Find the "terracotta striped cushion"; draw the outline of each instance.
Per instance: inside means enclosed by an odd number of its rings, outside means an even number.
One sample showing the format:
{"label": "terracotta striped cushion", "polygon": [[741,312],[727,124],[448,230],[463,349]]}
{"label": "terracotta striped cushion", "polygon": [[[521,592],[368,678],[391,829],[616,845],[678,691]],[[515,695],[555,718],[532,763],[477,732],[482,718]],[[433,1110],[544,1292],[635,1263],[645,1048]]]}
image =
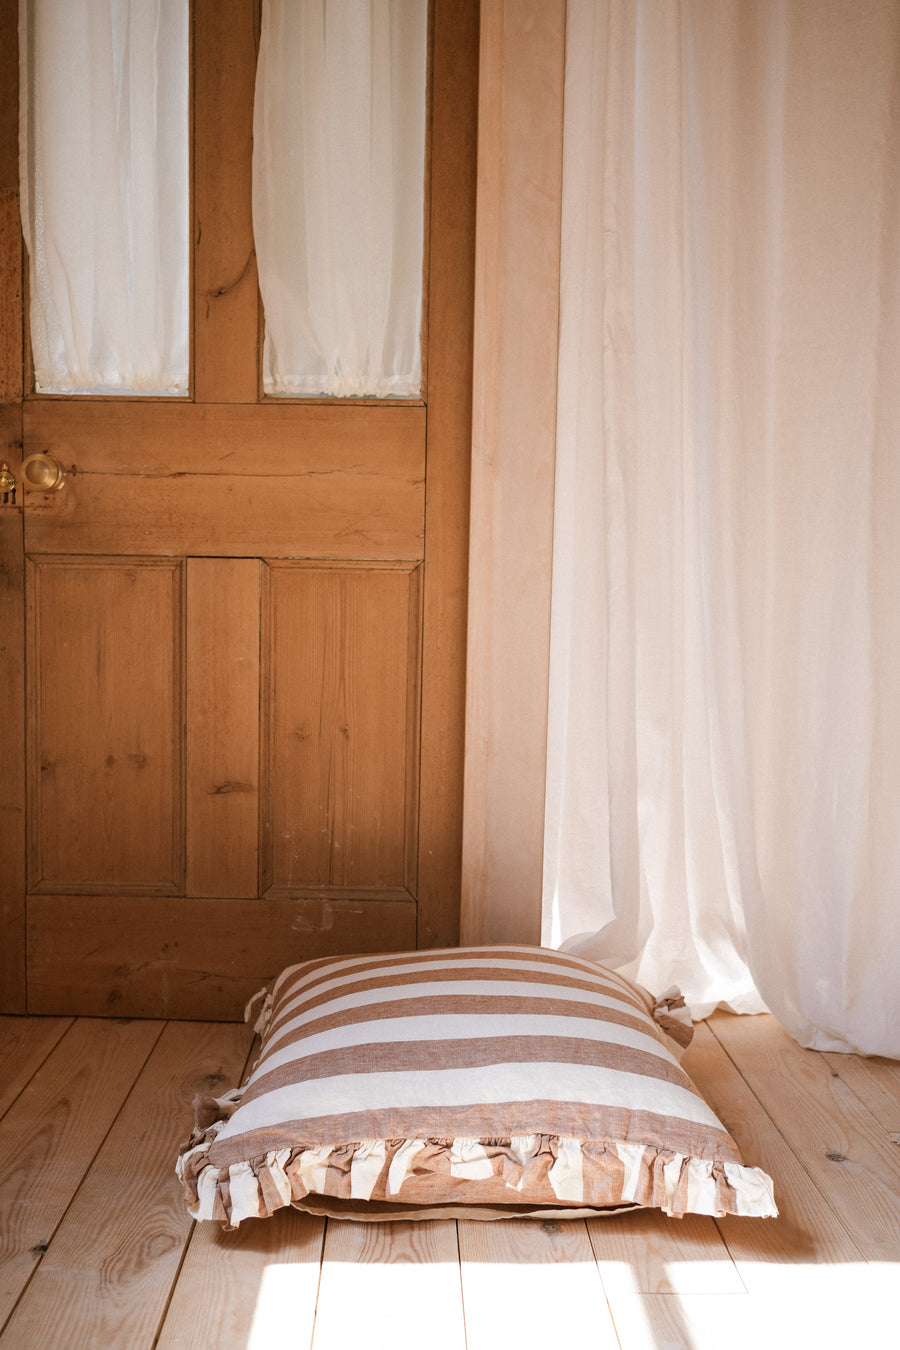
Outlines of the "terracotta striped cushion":
{"label": "terracotta striped cushion", "polygon": [[653,1205],[670,1213],[775,1215],[769,1176],[743,1164],[735,1144],[679,1066],[670,1032],[685,1040],[672,1000],[658,1005],[638,985],[583,958],[537,948],[496,946],[309,961],[283,971],[267,999],[257,1028],[264,1033],[260,1053],[245,1087],[219,1099],[197,1098],[195,1130],[177,1165],[194,1217],[221,1220],[231,1226],[289,1205],[354,1218],[423,1217],[457,1211],[471,1217],[611,1211]]}

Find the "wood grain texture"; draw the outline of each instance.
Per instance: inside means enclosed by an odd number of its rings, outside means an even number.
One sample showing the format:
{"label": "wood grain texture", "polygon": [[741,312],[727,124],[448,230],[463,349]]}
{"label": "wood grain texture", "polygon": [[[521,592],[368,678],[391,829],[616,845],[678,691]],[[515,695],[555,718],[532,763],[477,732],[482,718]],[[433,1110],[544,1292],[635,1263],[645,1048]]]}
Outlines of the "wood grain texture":
{"label": "wood grain texture", "polygon": [[[414,947],[417,886],[434,916],[422,925],[423,941],[456,940],[458,912],[469,454],[477,3],[437,0],[433,15],[428,403],[259,401],[257,292],[249,237],[250,122],[257,0],[223,6],[204,0],[193,8],[193,400],[28,397],[21,429],[29,452],[48,450],[70,471],[60,494],[29,493],[24,540],[37,573],[65,557],[115,570],[121,560],[157,568],[165,558],[186,577],[185,602],[171,654],[184,701],[178,714],[171,786],[147,803],[127,783],[122,820],[112,821],[103,781],[81,771],[83,790],[43,803],[29,914],[35,1007],[237,1016],[246,995],[282,965],[299,934],[304,954]],[[260,760],[267,767],[286,752],[274,729],[293,689],[293,671],[321,667],[320,709],[349,714],[315,731],[321,756],[308,776],[279,761],[279,788],[256,817],[270,834],[257,882],[253,880],[257,843],[251,834],[257,767],[251,671],[232,651],[252,645],[251,569],[285,560],[372,564],[371,579],[328,631],[312,631],[302,614],[295,626],[306,648],[278,653],[283,707],[272,707]],[[81,624],[77,604],[66,622],[77,633],[70,652],[63,629],[35,631],[32,652],[45,648],[44,687],[65,691],[67,710],[47,713],[57,749],[90,764],[96,679],[89,659],[92,638],[105,621],[87,601],[100,601],[112,624],[115,608],[98,595],[80,597],[88,611]],[[298,823],[292,804],[325,784],[327,826],[311,872],[297,871],[287,838],[303,829],[310,843],[312,814]],[[158,714],[167,692],[158,680],[163,643],[139,674],[137,696]],[[177,861],[166,875],[148,862],[168,812]],[[23,885],[3,952],[22,967]],[[140,605],[121,623],[123,648],[139,649],[144,613]],[[426,565],[426,460],[431,474],[427,508],[434,536]],[[345,670],[326,644],[347,641]],[[33,695],[33,726],[45,720],[39,693]],[[63,812],[79,796],[83,819]],[[179,778],[174,759],[185,759],[189,780]],[[274,846],[278,826],[283,852],[277,867]]]}
{"label": "wood grain texture", "polygon": [[43,559],[29,565],[29,735],[33,750],[29,767],[29,888],[69,892],[82,888],[108,891],[131,887],[183,891],[182,759],[183,692],[182,683],[183,568],[179,562],[124,559]]}
{"label": "wood grain texture", "polygon": [[134,556],[227,555],[235,557],[385,558],[418,560],[423,553],[423,483],[411,479],[389,480],[365,467],[350,473],[250,477],[243,475],[149,477],[79,473],[61,494],[45,497],[26,518],[26,548],[30,554],[64,552],[101,555],[130,553]]}
{"label": "wood grain texture", "polygon": [[709,1295],[621,1294],[610,1301],[620,1350],[723,1350],[758,1350],[762,1345],[783,1346],[794,1343],[770,1337],[780,1329],[769,1325],[762,1310],[745,1295]]}
{"label": "wood grain texture", "polygon": [[260,659],[260,564],[255,560],[195,558],[187,561],[186,716],[187,740],[186,891],[189,896],[254,897],[258,892]]}
{"label": "wood grain texture", "polygon": [[119,474],[134,477],[204,475],[329,477],[363,471],[372,478],[399,482],[424,478],[426,410],[422,405],[292,404],[269,402],[257,406],[188,404],[182,401],[42,398],[26,401],[23,426],[30,445],[56,454],[67,465],[75,464],[80,472]]}
{"label": "wood grain texture", "polygon": [[0,1012],[23,1014],[26,1010],[25,895],[26,885],[25,663],[24,640],[25,587],[22,506],[0,506],[0,685],[5,733],[0,739]]}
{"label": "wood grain texture", "polygon": [[10,1345],[70,1349],[75,1346],[131,1347],[150,1342],[160,1324],[192,1224],[172,1174],[178,1148],[191,1131],[191,1102],[195,1092],[217,1093],[236,1081],[242,1072],[252,1036],[248,1028],[175,1023],[165,1027],[156,1050],[150,1056],[13,1315],[4,1337]]}
{"label": "wood grain texture", "polygon": [[832,1072],[843,1080],[884,1128],[893,1144],[900,1146],[900,1061],[886,1059],[882,1057],[837,1053],[825,1053],[821,1056]]}
{"label": "wood grain texture", "polygon": [[587,1227],[592,1247],[601,1271],[607,1296],[612,1300],[614,1294],[721,1294],[746,1293],[745,1288],[713,1218],[688,1213],[680,1220],[671,1219],[660,1211],[647,1211],[587,1220]]}
{"label": "wood grain texture", "polygon": [[268,758],[265,846],[271,854],[263,872],[276,888],[346,886],[372,890],[411,886],[409,859],[414,853],[417,783],[419,622],[418,569],[363,567],[272,566],[267,569],[267,654],[263,700]]}
{"label": "wood grain texture", "polygon": [[0,0],[0,316],[0,405],[20,402],[23,390],[23,254],[19,204],[19,156],[18,133],[19,90],[18,47],[18,6],[15,0]]}
{"label": "wood grain texture", "polygon": [[0,89],[0,192],[18,192],[19,178],[18,115],[19,107],[18,32],[19,10],[18,0],[0,0]]}
{"label": "wood grain texture", "polygon": [[286,965],[326,955],[415,949],[415,903],[408,899],[263,898],[259,900],[155,898],[151,904],[141,896],[30,896],[28,909],[29,999],[32,1012],[56,1016],[67,1009],[82,1015],[147,1017],[162,1008],[164,1016],[229,1021],[241,1018],[247,1000]]}
{"label": "wood grain texture", "polygon": [[475,0],[436,0],[432,7],[431,156],[426,361],[428,420],[428,488],[426,513],[422,679],[422,782],[420,804],[418,884],[420,948],[455,944],[459,938],[465,713],[465,661],[468,554],[468,518],[471,439],[479,6]]}
{"label": "wood grain texture", "polygon": [[[214,1223],[195,1227],[180,1267],[172,1259],[183,1216],[164,1131],[181,1138],[190,1116],[187,1098],[197,1085],[217,1093],[238,1074],[247,1029],[230,1025],[195,1028],[198,1042],[169,1029],[141,1071],[159,1027],[140,1045],[148,1024],[75,1023],[34,1075],[35,1042],[29,1035],[3,1039],[10,1022],[40,1031],[44,1019],[0,1020],[3,1071],[26,1085],[0,1127],[0,1148],[10,1144],[16,1176],[0,1175],[6,1266],[0,1260],[0,1285],[20,1259],[26,1276],[47,1263],[27,1291],[27,1314],[0,1333],[0,1350],[37,1350],[53,1340],[57,1318],[71,1345],[143,1350],[214,1346],[223,1350],[265,1350],[288,1344],[316,1350],[375,1345],[545,1350],[547,1346],[619,1345],[627,1350],[716,1350],[814,1345],[819,1350],[891,1345],[897,1298],[897,1259],[867,1263],[845,1228],[840,1197],[823,1195],[802,1164],[806,1146],[774,1101],[766,1112],[706,1024],[698,1025],[687,1066],[736,1133],[748,1159],[773,1171],[782,1217],[770,1221],[731,1219],[716,1222],[727,1252],[719,1259],[702,1231],[685,1231],[686,1223],[640,1212],[588,1222],[588,1230],[612,1228],[608,1248],[596,1263],[586,1248],[584,1222],[483,1224],[453,1223],[390,1226],[327,1222],[328,1243],[323,1251],[322,1220],[286,1210],[227,1235]],[[138,1187],[151,1216],[148,1230],[122,1201],[122,1185],[146,1146]],[[170,1302],[161,1328],[145,1312],[160,1303],[159,1273],[169,1282]],[[86,1130],[101,1139],[112,1121],[94,1173]],[[767,1019],[747,1018],[746,1034],[752,1038]],[[311,1325],[321,1261],[321,1296],[317,1322]],[[48,1251],[18,1251],[13,1236]],[[820,1095],[822,1117],[831,1115],[832,1095]],[[733,1286],[733,1257],[748,1293]],[[831,1074],[830,1057],[807,1051]],[[66,1214],[53,1237],[52,1214]],[[38,1222],[50,1205],[50,1229]],[[466,1321],[467,1342],[460,1340],[460,1317]],[[149,1271],[158,1251],[162,1270]],[[609,1339],[611,1312],[618,1341]]]}
{"label": "wood grain texture", "polygon": [[0,329],[0,404],[17,403],[22,398],[23,376],[23,338],[22,319],[23,301],[22,272],[23,256],[18,191],[0,191],[0,313],[4,317]]}
{"label": "wood grain texture", "polygon": [[468,1350],[493,1350],[502,1345],[514,1345],[522,1350],[537,1350],[550,1345],[565,1345],[566,1350],[613,1350],[618,1344],[584,1222],[530,1221],[465,1222],[458,1223],[462,1281]]}
{"label": "wood grain texture", "polygon": [[0,1325],[10,1313],[43,1254],[162,1029],[159,1023],[81,1021],[62,1039],[0,1123],[0,1210],[4,1214],[0,1233]]}
{"label": "wood grain texture", "polygon": [[466,1350],[456,1226],[451,1220],[437,1220],[420,1223],[403,1221],[371,1224],[328,1223],[315,1329],[314,1350],[346,1350],[350,1346],[366,1346],[368,1350],[438,1350]]}
{"label": "wood grain texture", "polygon": [[248,1222],[233,1232],[223,1232],[218,1225],[205,1223],[195,1226],[156,1350],[210,1350],[210,1346],[230,1350],[267,1350],[284,1345],[307,1348],[312,1341],[325,1231],[325,1219],[285,1208],[264,1221]]}
{"label": "wood grain texture", "polygon": [[260,320],[251,205],[252,189],[251,154],[257,37],[257,4],[252,0],[222,5],[218,0],[194,0],[192,48],[194,115],[193,140],[194,344],[193,394],[200,403],[255,403],[258,396],[257,334]]}
{"label": "wood grain texture", "polygon": [[0,1117],[6,1112],[41,1066],[56,1044],[72,1024],[72,1018],[31,1018],[23,1016],[2,1016],[0,1020]]}
{"label": "wood grain texture", "polygon": [[481,29],[473,427],[462,929],[464,943],[540,942],[556,410],[565,10],[564,0],[522,0],[483,7]]}
{"label": "wood grain texture", "polygon": [[900,1248],[900,1150],[890,1142],[880,1124],[820,1055],[800,1047],[772,1016],[751,1019],[718,1012],[709,1021],[714,1033],[766,1110],[786,1123],[814,1185],[841,1212],[843,1223],[868,1261],[894,1261]]}
{"label": "wood grain texture", "polygon": [[[730,1218],[716,1221],[744,1283],[751,1292],[768,1284],[771,1276],[780,1281],[791,1265],[817,1263],[826,1266],[863,1262],[863,1249],[838,1219],[829,1197],[815,1185],[802,1161],[779,1127],[777,1109],[767,1109],[712,1033],[707,1022],[696,1025],[694,1039],[684,1056],[683,1066],[735,1140],[747,1164],[761,1166],[773,1178],[775,1199],[779,1212],[777,1221],[753,1222]],[[743,1018],[752,1037],[764,1034],[766,1017]],[[717,1027],[721,1014],[710,1020]]]}
{"label": "wood grain texture", "polygon": [[[23,526],[20,487],[16,505],[0,506],[0,696],[2,700],[3,734],[0,738],[0,1012],[24,1013],[26,1006],[24,924],[25,867],[24,662],[24,589]],[[21,459],[22,432],[23,342],[22,244],[19,210],[18,103],[18,5],[15,0],[0,0],[0,316],[0,455],[17,473]]]}

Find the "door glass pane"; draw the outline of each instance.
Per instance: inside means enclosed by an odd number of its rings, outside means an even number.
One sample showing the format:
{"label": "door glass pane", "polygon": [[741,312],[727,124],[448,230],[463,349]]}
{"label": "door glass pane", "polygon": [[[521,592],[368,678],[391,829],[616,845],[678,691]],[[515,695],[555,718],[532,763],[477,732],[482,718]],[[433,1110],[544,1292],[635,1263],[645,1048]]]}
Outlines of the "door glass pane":
{"label": "door glass pane", "polygon": [[427,0],[263,0],[254,130],[254,230],[266,324],[263,384],[268,395],[419,397],[421,372]]}
{"label": "door glass pane", "polygon": [[187,394],[189,363],[189,0],[20,0],[21,91],[20,160],[23,227],[29,255],[30,327],[36,391],[48,393]]}

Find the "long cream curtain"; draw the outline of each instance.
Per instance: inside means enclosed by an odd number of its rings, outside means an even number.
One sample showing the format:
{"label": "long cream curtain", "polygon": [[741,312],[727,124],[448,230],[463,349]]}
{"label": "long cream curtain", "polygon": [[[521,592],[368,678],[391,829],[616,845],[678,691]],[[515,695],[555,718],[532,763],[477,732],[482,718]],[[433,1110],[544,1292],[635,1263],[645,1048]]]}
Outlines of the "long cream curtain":
{"label": "long cream curtain", "polygon": [[22,222],[29,258],[30,327],[36,389],[43,392],[92,393],[187,394],[189,360],[189,181],[188,158],[189,0],[20,0],[20,139]]}
{"label": "long cream curtain", "polygon": [[545,880],[547,938],[621,967],[655,990],[679,982],[698,1016],[720,1003],[742,1012],[768,1006],[804,1045],[900,1056],[900,356],[900,5],[883,0],[568,0],[559,399]]}
{"label": "long cream curtain", "polygon": [[253,211],[261,293],[265,310],[264,389],[270,395],[418,397],[420,393],[426,108],[427,0],[264,0],[255,105]]}

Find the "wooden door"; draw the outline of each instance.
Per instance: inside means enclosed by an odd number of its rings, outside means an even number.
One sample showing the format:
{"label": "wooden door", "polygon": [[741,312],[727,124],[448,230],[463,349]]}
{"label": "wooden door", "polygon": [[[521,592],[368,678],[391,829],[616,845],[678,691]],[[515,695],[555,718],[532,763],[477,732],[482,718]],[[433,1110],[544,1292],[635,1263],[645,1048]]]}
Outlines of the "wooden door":
{"label": "wooden door", "polygon": [[217,1018],[238,1017],[248,996],[284,964],[320,954],[453,944],[458,933],[477,74],[477,5],[471,0],[433,0],[424,398],[420,401],[265,400],[259,382],[260,319],[250,216],[250,157],[257,15],[254,0],[193,0],[193,350],[190,400],[25,396],[15,125],[15,0],[0,0],[3,83],[0,246],[4,333],[0,356],[1,453],[14,469],[32,452],[50,453],[67,470],[63,490],[43,493],[18,485],[15,504],[0,505],[0,616],[5,697],[0,788],[3,1008],[8,1011]]}

